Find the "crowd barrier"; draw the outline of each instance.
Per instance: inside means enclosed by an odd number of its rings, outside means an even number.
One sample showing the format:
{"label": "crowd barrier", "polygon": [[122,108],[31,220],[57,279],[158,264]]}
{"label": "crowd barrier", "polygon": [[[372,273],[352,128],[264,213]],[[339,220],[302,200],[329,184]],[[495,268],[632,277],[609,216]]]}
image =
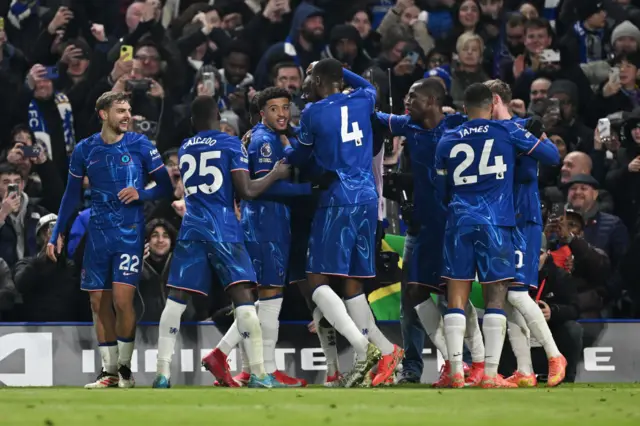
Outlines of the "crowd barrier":
{"label": "crowd barrier", "polygon": [[[0,324],[0,382],[7,386],[81,386],[95,379],[101,365],[93,328],[90,324],[79,323],[7,324]],[[595,327],[600,332],[593,346],[584,348],[584,356],[578,368],[577,382],[636,382],[640,377],[640,323],[626,322],[583,323],[584,328]],[[316,384],[322,383],[325,375],[325,359],[316,336],[308,331],[306,323],[282,323],[280,330],[276,359],[278,369]],[[222,336],[221,331],[212,323],[184,324],[180,331],[172,366],[172,383],[183,385],[211,385],[213,377],[200,366],[200,358],[214,347]],[[151,384],[155,375],[158,332],[157,325],[139,325],[136,337],[136,349],[133,355],[132,366],[137,384],[147,386]],[[442,360],[428,340],[423,353],[425,365],[422,382],[436,381]],[[401,343],[400,325],[396,322],[381,322],[380,329],[395,343]],[[340,351],[340,364],[346,369],[353,363],[353,353],[341,338],[338,343]],[[230,368],[235,372],[240,368],[239,358],[234,351],[230,357]]]}

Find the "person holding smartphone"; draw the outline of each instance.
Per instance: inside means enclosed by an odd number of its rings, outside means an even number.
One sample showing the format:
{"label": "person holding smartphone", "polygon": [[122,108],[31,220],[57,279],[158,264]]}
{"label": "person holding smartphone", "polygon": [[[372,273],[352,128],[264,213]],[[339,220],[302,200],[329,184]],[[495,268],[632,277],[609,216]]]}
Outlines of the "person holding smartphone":
{"label": "person holding smartphone", "polygon": [[623,53],[616,56],[612,62],[612,66],[608,79],[602,86],[599,94],[600,116],[603,117],[618,111],[631,111],[637,103],[636,98],[640,92],[636,89],[636,78],[637,72],[640,67],[640,54],[636,53]]}

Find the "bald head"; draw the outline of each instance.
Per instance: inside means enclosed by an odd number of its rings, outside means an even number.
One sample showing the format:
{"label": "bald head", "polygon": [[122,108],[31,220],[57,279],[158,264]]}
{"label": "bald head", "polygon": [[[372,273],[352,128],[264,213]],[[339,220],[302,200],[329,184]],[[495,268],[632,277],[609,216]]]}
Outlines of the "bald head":
{"label": "bald head", "polygon": [[561,183],[565,183],[572,177],[579,174],[591,175],[592,163],[590,156],[582,152],[574,151],[565,156],[561,170]]}

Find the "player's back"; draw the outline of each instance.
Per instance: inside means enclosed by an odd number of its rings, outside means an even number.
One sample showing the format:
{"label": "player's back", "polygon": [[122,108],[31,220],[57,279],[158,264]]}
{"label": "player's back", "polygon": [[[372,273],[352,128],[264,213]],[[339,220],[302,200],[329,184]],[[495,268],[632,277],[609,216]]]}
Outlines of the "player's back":
{"label": "player's back", "polygon": [[145,136],[136,133],[128,132],[123,135],[121,140],[113,144],[108,144],[103,141],[99,132],[80,142],[76,147],[72,156],[69,169],[70,173],[77,177],[88,176],[91,192],[91,207],[90,228],[105,229],[136,225],[144,222],[143,205],[139,203],[123,204],[118,197],[118,193],[128,187],[135,187],[138,191],[143,190],[148,181],[148,174],[155,167],[162,165],[158,151]]}
{"label": "player's back", "polygon": [[515,226],[515,217],[513,203],[513,184],[516,155],[516,146],[511,143],[509,130],[499,122],[482,119],[473,119],[455,129],[447,131],[439,143],[436,161],[446,164],[450,193],[447,226],[484,225]]}
{"label": "player's back", "polygon": [[233,170],[248,170],[247,152],[239,139],[218,131],[203,131],[184,141],[179,151],[180,168],[185,191],[186,212],[181,227],[179,239],[184,240],[243,242],[242,231],[234,211],[234,192],[232,174]]}
{"label": "player's back", "polygon": [[372,167],[373,138],[370,117],[375,105],[375,100],[368,90],[358,89],[347,94],[339,93],[330,96],[308,107],[303,114],[301,136],[304,142],[311,137],[315,146],[314,151],[317,164],[322,169],[335,172],[340,180],[332,185],[321,197],[320,206],[335,205],[333,206],[362,204],[377,200],[377,194]]}

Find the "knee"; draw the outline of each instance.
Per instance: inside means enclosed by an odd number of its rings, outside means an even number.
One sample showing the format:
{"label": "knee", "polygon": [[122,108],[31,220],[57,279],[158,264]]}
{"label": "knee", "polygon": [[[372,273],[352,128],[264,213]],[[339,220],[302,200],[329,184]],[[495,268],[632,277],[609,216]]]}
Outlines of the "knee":
{"label": "knee", "polygon": [[429,298],[431,294],[429,290],[426,286],[414,284],[406,284],[406,300],[411,307],[415,306],[423,302]]}
{"label": "knee", "polygon": [[170,289],[168,297],[176,301],[186,304],[190,301],[190,293],[186,291],[174,288],[170,288]]}
{"label": "knee", "polygon": [[115,310],[118,315],[125,314],[134,310],[133,305],[133,299],[128,297],[115,297],[113,301],[113,306]]}

